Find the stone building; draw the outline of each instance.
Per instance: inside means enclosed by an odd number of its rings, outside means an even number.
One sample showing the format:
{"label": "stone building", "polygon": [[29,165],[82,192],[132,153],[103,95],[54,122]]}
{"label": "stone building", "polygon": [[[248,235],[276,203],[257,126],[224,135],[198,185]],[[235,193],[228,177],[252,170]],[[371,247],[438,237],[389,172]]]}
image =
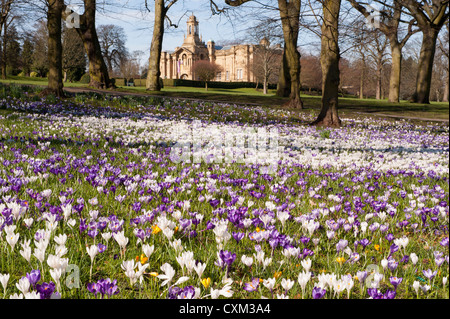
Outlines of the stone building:
{"label": "stone building", "polygon": [[255,45],[234,45],[222,47],[216,46],[213,40],[210,40],[205,44],[199,34],[199,22],[193,14],[187,21],[187,34],[185,35],[183,44],[172,52],[162,52],[160,67],[161,67],[161,77],[164,79],[179,79],[198,80],[193,71],[193,66],[197,60],[207,60],[214,62],[222,68],[222,72],[217,74],[216,81],[231,82],[257,82],[252,71],[252,65],[254,57]]}

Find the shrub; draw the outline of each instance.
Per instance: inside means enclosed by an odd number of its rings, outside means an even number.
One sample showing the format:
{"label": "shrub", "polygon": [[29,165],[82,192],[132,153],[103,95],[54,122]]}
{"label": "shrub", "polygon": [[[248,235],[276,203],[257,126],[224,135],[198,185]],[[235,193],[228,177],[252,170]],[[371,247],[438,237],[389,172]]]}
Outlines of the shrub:
{"label": "shrub", "polygon": [[90,75],[87,73],[86,73],[81,77],[80,82],[80,83],[85,84],[89,84],[90,82]]}
{"label": "shrub", "polygon": [[38,73],[34,71],[30,73],[30,77],[34,78],[38,77]]}

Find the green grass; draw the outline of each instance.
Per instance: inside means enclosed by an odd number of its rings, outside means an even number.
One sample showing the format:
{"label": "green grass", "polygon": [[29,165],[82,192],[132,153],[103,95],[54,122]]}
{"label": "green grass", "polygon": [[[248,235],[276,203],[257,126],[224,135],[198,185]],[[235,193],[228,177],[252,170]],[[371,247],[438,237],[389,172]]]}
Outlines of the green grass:
{"label": "green grass", "polygon": [[[182,87],[164,87],[161,92],[151,91],[146,91],[145,87],[130,87],[120,86],[113,92],[142,95],[146,95],[177,98],[194,99],[235,104],[252,104],[279,108],[288,101],[288,98],[281,98],[276,96],[274,90],[270,90],[268,95],[264,95],[261,90],[256,90],[252,88],[228,89],[220,89],[210,88],[207,92],[204,88]],[[341,116],[351,116],[355,114],[369,116],[386,115],[391,116],[428,119],[443,120],[449,120],[449,103],[443,103],[433,102],[430,104],[419,104],[402,101],[399,103],[391,103],[386,100],[366,99],[362,99],[347,97],[342,97],[339,101],[339,112]],[[19,85],[30,85],[47,86],[47,80],[42,78],[33,78],[25,77],[11,76],[6,80],[0,80],[0,83],[13,83]],[[306,110],[317,112],[321,107],[321,97],[303,94],[302,97],[304,104]],[[71,83],[67,82],[63,84],[67,88],[78,88],[81,90],[88,86],[80,83]],[[105,91],[109,93],[112,91]]]}

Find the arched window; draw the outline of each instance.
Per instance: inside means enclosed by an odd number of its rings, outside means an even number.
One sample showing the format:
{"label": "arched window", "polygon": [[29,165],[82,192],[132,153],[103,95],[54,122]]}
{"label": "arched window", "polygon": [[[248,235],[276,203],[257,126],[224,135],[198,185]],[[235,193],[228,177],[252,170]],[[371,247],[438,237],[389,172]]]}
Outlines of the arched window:
{"label": "arched window", "polygon": [[192,26],[189,26],[189,34],[192,34]]}

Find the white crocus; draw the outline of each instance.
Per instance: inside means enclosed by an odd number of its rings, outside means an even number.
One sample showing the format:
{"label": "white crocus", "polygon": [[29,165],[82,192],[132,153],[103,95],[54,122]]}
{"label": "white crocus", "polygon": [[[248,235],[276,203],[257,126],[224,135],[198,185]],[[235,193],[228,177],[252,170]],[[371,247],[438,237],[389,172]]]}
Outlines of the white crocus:
{"label": "white crocus", "polygon": [[415,253],[411,253],[410,256],[411,262],[414,264],[412,265],[416,265],[418,261],[419,258],[418,257]]}
{"label": "white crocus", "polygon": [[54,241],[60,246],[64,246],[67,240],[67,235],[65,234],[61,234],[59,235],[54,237]]}
{"label": "white crocus", "polygon": [[271,291],[272,291],[275,285],[276,279],[274,278],[270,278],[268,279],[264,279],[263,281],[263,285],[268,289]]}
{"label": "white crocus", "polygon": [[32,291],[24,294],[24,299],[32,299],[30,300],[36,299],[40,299],[40,293],[36,291]]}
{"label": "white crocus", "polygon": [[293,286],[295,282],[292,280],[283,278],[281,282],[281,285],[285,291],[286,295],[287,293]]}
{"label": "white crocus", "polygon": [[200,279],[201,279],[202,276],[204,271],[205,271],[207,264],[205,263],[198,262],[198,263],[194,265],[194,269]]}
{"label": "white crocus", "polygon": [[21,256],[28,262],[30,262],[31,254],[32,254],[32,250],[30,246],[30,240],[26,241],[24,241],[21,243],[22,249],[20,252]]}
{"label": "white crocus", "polygon": [[311,277],[311,273],[309,272],[300,272],[298,276],[298,282],[301,287],[302,291],[302,298],[304,298],[305,293],[305,289],[307,284]]}
{"label": "white crocus", "polygon": [[151,258],[150,257],[154,251],[154,245],[151,246],[147,244],[144,244],[142,247],[142,249],[147,258]]}
{"label": "white crocus", "polygon": [[27,277],[22,277],[16,285],[17,289],[23,293],[24,294],[28,292],[30,287],[30,283]]}
{"label": "white crocus", "polygon": [[166,286],[164,285],[170,284],[175,274],[175,271],[171,265],[167,263],[165,263],[159,268],[165,273],[156,277],[163,280],[164,280],[161,285],[162,286]]}
{"label": "white crocus", "polygon": [[309,259],[302,260],[301,263],[302,267],[304,268],[306,272],[310,272],[309,271],[311,267],[312,262],[311,259],[307,258]]}
{"label": "white crocus", "polygon": [[10,279],[10,274],[0,274],[0,282],[2,285],[4,292],[5,295],[6,293],[6,291],[9,279]]}
{"label": "white crocus", "polygon": [[6,234],[6,240],[9,245],[10,245],[12,251],[14,248],[19,239],[20,235],[20,234],[16,233],[18,234],[10,233],[12,234]]}
{"label": "white crocus", "polygon": [[124,252],[129,241],[129,239],[124,235],[124,231],[119,232],[112,235],[120,247],[121,249],[121,253],[123,257]]}
{"label": "white crocus", "polygon": [[242,263],[248,267],[250,267],[253,263],[253,259],[252,257],[248,257],[245,255],[244,254],[241,258]]}

